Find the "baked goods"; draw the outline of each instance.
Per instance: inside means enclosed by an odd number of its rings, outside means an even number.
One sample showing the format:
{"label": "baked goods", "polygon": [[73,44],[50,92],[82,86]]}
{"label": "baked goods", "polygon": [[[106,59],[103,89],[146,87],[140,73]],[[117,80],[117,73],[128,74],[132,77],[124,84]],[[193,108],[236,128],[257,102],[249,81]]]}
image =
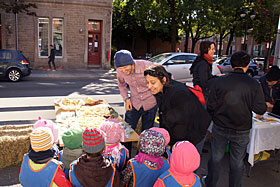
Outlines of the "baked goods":
{"label": "baked goods", "polygon": [[76,99],[62,98],[64,99],[60,99],[54,102],[57,104],[64,110],[74,110],[81,107],[81,106],[85,105],[85,102],[81,99]]}
{"label": "baked goods", "polygon": [[94,105],[98,105],[105,102],[103,101],[105,100],[95,100],[89,97],[85,97],[87,98],[84,98],[85,105],[94,106]]}

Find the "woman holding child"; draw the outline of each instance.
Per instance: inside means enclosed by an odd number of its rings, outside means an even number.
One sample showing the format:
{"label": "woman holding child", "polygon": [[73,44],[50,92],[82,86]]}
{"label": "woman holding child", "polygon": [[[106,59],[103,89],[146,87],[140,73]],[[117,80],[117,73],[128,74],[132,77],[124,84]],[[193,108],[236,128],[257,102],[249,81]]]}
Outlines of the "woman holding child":
{"label": "woman holding child", "polygon": [[171,79],[170,73],[165,70],[163,66],[158,65],[154,65],[145,70],[144,74],[146,78],[148,86],[152,93],[156,98],[159,109],[160,127],[165,128],[169,132],[170,136],[170,144],[171,148],[177,141],[187,140],[197,146],[201,142],[205,136],[209,125],[211,120],[209,115],[197,98],[184,84]]}

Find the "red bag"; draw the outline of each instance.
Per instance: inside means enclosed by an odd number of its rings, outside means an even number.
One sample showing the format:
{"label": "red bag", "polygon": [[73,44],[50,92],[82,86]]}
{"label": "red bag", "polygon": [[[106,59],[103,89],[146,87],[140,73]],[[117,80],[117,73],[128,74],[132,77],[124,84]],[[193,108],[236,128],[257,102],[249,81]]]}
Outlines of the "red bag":
{"label": "red bag", "polygon": [[191,91],[195,94],[203,106],[205,104],[205,100],[201,87],[197,85],[195,87],[191,87],[187,85],[186,85],[189,89]]}

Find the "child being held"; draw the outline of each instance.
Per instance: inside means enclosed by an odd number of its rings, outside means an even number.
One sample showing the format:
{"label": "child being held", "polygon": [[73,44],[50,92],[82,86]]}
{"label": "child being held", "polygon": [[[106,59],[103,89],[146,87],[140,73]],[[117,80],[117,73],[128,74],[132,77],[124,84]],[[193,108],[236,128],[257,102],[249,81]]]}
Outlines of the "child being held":
{"label": "child being held", "polygon": [[164,152],[163,157],[167,159],[170,164],[171,151],[170,153],[170,146],[168,145],[170,141],[170,136],[167,130],[163,128],[155,127],[153,127],[148,130],[153,130],[158,132],[162,134],[164,136],[165,142],[165,154]]}
{"label": "child being held", "polygon": [[85,154],[81,156],[78,160],[73,162],[70,167],[69,176],[70,180],[73,185],[78,187],[83,186],[87,187],[100,186],[104,186],[108,187],[115,186],[120,186],[119,174],[117,170],[114,168],[109,159],[103,158],[102,154],[105,149],[105,139],[103,135],[103,132],[95,128],[86,128],[83,134],[83,141],[82,148]]}
{"label": "child being held", "polygon": [[170,165],[170,169],[164,172],[157,180],[154,186],[155,187],[179,187],[184,186],[201,187],[200,178],[193,172],[199,167],[200,163],[200,155],[197,150],[195,146],[191,143],[187,141],[181,141],[174,144],[172,151]]}
{"label": "child being held", "polygon": [[129,186],[144,186],[146,187],[153,186],[158,177],[164,172],[169,169],[169,162],[161,157],[165,150],[165,141],[163,136],[161,133],[151,130],[146,130],[141,133],[139,143],[139,152],[134,159],[130,159],[128,163],[126,168],[122,172],[122,182],[125,184],[129,184]]}
{"label": "child being held", "polygon": [[120,121],[110,118],[106,120],[105,120],[101,126],[100,129],[101,130],[106,134],[106,147],[104,153],[103,152],[104,157],[109,158],[118,170],[119,171],[121,171],[124,167],[129,157],[129,153],[127,149],[119,141],[124,142],[125,140],[125,131],[123,127],[119,122]]}
{"label": "child being held", "polygon": [[80,126],[76,125],[77,126],[71,126],[71,128],[64,132],[62,136],[62,138],[64,145],[63,150],[59,152],[59,160],[62,161],[65,167],[64,171],[66,175],[67,179],[69,173],[70,165],[73,161],[78,159],[82,154],[82,145],[83,137],[82,139],[83,130]]}
{"label": "child being held", "polygon": [[22,186],[72,186],[72,184],[67,180],[63,171],[63,163],[54,159],[55,152],[52,149],[54,141],[53,133],[52,133],[50,128],[44,127],[39,127],[34,129],[30,135],[31,149],[30,147],[29,153],[24,155],[23,161],[21,167],[19,178]]}

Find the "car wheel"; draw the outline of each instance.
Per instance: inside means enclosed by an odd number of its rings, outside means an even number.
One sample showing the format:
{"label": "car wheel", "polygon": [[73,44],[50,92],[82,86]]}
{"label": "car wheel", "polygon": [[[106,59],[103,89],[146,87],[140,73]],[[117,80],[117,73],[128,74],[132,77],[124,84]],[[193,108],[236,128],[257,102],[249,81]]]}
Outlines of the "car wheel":
{"label": "car wheel", "polygon": [[22,77],[22,74],[20,70],[16,69],[11,69],[10,71],[9,69],[7,76],[10,81],[15,82],[19,81]]}
{"label": "car wheel", "polygon": [[250,71],[245,72],[248,74],[246,75],[250,75],[248,76],[253,77],[253,73],[254,72]]}

